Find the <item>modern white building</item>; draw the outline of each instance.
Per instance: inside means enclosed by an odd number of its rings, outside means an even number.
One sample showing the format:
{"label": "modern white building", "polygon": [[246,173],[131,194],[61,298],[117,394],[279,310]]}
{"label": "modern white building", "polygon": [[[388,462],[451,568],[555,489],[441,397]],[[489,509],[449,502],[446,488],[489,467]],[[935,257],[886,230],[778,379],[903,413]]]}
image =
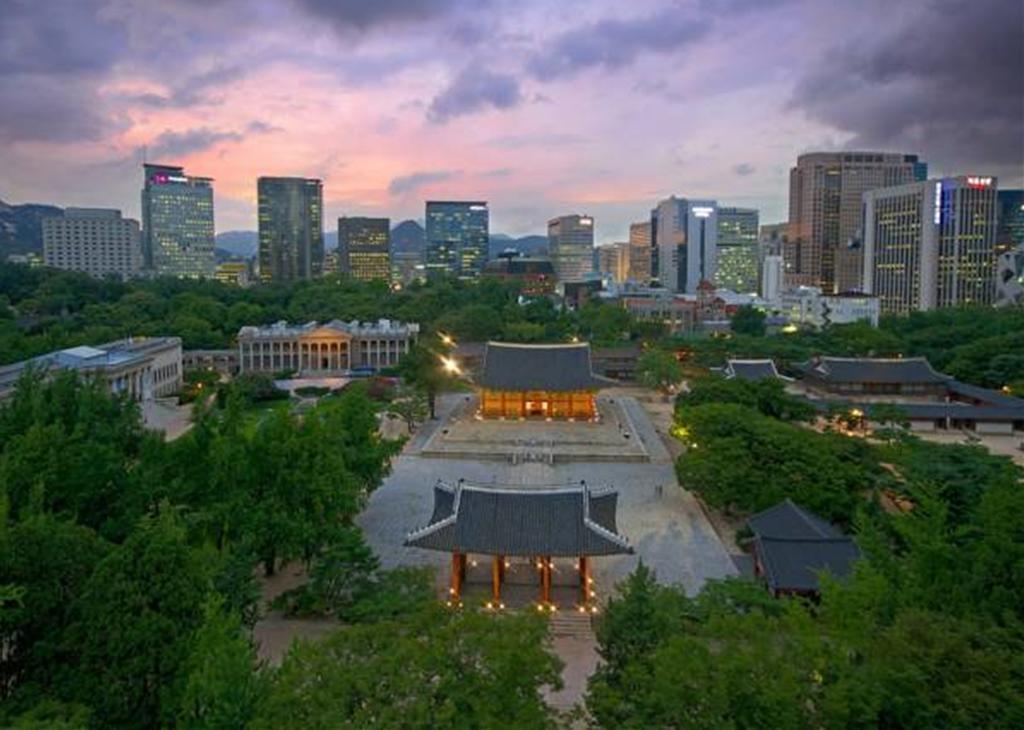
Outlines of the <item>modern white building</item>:
{"label": "modern white building", "polygon": [[662,286],[674,292],[696,294],[701,281],[715,282],[717,265],[718,205],[715,200],[690,200],[673,196],[660,202],[652,212],[652,245],[656,249],[658,278]]}
{"label": "modern white building", "polygon": [[779,300],[782,292],[784,265],[784,260],[782,254],[776,255],[765,255],[762,267],[760,286],[760,291],[762,299],[769,303],[776,304]]}
{"label": "modern white building", "polygon": [[87,376],[97,374],[106,380],[112,393],[126,395],[133,400],[142,403],[177,393],[182,386],[182,356],[181,339],[177,337],[131,338],[103,344],[96,347],[82,346],[61,350],[0,368],[0,399],[10,395],[19,379],[29,368],[47,375],[60,370],[73,370]]}
{"label": "modern white building", "polygon": [[344,375],[354,370],[376,370],[397,365],[399,360],[413,345],[419,333],[419,325],[415,323],[404,323],[381,319],[374,323],[346,322],[335,320],[322,324],[313,321],[302,325],[290,325],[283,321],[267,326],[243,326],[237,334],[239,372],[297,372],[301,375]]}
{"label": "modern white building", "polygon": [[41,219],[44,265],[60,269],[83,272],[98,278],[115,276],[123,280],[137,276],[142,267],[142,249],[139,223],[132,219],[123,218],[119,209],[69,208],[60,215]]}
{"label": "modern white building", "polygon": [[591,216],[574,214],[551,219],[548,224],[549,256],[554,267],[557,279],[560,283],[585,281],[594,274],[594,220]]}
{"label": "modern white building", "polygon": [[997,181],[995,177],[970,175],[931,180],[872,190],[864,194],[863,291],[881,298],[883,312],[904,314],[913,311],[969,304],[992,304],[995,296],[996,269]]}
{"label": "modern white building", "polygon": [[878,325],[880,313],[880,300],[875,296],[856,294],[839,294],[833,295],[823,294],[819,287],[799,286],[782,293],[779,300],[778,311],[789,319],[790,323],[799,326],[809,326],[818,329],[836,324],[848,324],[860,321],[869,322],[873,327]]}

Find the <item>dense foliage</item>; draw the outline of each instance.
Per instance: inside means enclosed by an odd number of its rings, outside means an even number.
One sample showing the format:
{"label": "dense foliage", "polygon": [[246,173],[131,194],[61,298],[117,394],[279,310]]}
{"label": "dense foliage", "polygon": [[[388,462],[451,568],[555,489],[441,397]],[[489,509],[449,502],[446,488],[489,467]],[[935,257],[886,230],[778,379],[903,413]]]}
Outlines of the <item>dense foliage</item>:
{"label": "dense foliage", "polygon": [[446,612],[436,606],[402,620],[389,620],[343,630],[316,644],[295,647],[275,674],[273,684],[255,727],[266,729],[404,727],[484,728],[499,727],[544,728],[554,726],[538,692],[542,684],[559,684],[560,663],[542,648],[546,627],[542,619],[532,614],[497,616],[468,612]]}
{"label": "dense foliage", "polygon": [[[786,497],[848,527],[864,553],[851,578],[841,584],[824,578],[821,600],[773,599],[755,584],[742,581],[711,583],[696,598],[657,584],[644,566],[620,586],[620,593],[605,610],[598,629],[599,651],[606,662],[591,680],[586,704],[596,726],[631,728],[777,727],[1014,728],[1024,724],[1024,527],[1024,470],[979,446],[934,444],[898,431],[872,441],[798,425],[777,399],[787,397],[778,386],[711,379],[697,382],[677,399],[675,434],[689,446],[676,465],[682,485],[698,491],[710,504],[744,513],[768,507]],[[876,497],[882,489],[903,494],[910,511],[882,510]]]}
{"label": "dense foliage", "polygon": [[727,379],[717,376],[707,376],[690,380],[686,391],[676,397],[676,412],[682,411],[689,407],[712,403],[730,403],[740,405],[757,410],[764,415],[786,421],[807,421],[812,419],[816,413],[814,406],[804,399],[793,396],[786,392],[784,382],[778,379],[766,378],[752,381],[739,378]]}
{"label": "dense foliage", "polygon": [[830,433],[820,433],[767,416],[757,410],[732,403],[709,403],[679,409],[675,432],[689,445],[677,462],[677,474],[682,485],[697,492],[713,507],[749,512],[765,509],[787,497],[830,519],[849,523],[857,507],[885,473],[880,467],[871,446],[864,441]]}
{"label": "dense foliage", "polygon": [[245,289],[217,282],[163,279],[122,282],[95,279],[76,273],[0,263],[0,365],[81,343],[94,345],[129,335],[176,335],[182,337],[185,349],[228,348],[240,327],[284,320],[295,322],[338,319],[368,321],[387,318],[420,323],[426,330],[447,332],[462,342],[495,339],[534,341],[564,341],[573,336],[605,344],[660,334],[660,327],[635,322],[622,308],[593,301],[577,312],[564,311],[547,298],[536,298],[520,306],[518,285],[488,278],[478,283],[449,280],[412,285],[396,292],[382,282],[360,282],[338,277],[286,285],[263,285]]}
{"label": "dense foliage", "polygon": [[965,307],[918,312],[905,317],[883,317],[878,328],[862,323],[833,326],[822,331],[804,330],[761,337],[741,325],[739,333],[727,338],[677,337],[675,345],[690,354],[692,361],[705,367],[719,367],[728,357],[747,358],[773,358],[784,370],[815,355],[892,357],[924,356],[939,370],[964,381],[992,388],[1009,386],[1024,396],[1024,308]]}
{"label": "dense foliage", "polygon": [[[381,440],[368,383],[326,396],[299,417],[285,401],[254,399],[253,383],[221,388],[224,404],[211,397],[197,403],[193,429],[171,443],[143,429],[135,404],[110,396],[104,384],[63,371],[46,380],[30,374],[0,410],[0,725],[21,728],[146,728],[347,727],[418,723],[425,718],[465,718],[466,727],[515,723],[540,728],[549,722],[538,688],[557,682],[558,663],[545,649],[543,625],[530,617],[501,620],[439,612],[433,573],[417,569],[381,570],[352,519],[383,479],[399,443]],[[333,615],[351,625],[322,645],[295,648],[279,670],[258,662],[250,631],[260,614],[258,566],[268,573],[288,559],[307,563],[311,582],[283,599],[289,610]],[[308,668],[317,666],[319,682],[304,687]]]}

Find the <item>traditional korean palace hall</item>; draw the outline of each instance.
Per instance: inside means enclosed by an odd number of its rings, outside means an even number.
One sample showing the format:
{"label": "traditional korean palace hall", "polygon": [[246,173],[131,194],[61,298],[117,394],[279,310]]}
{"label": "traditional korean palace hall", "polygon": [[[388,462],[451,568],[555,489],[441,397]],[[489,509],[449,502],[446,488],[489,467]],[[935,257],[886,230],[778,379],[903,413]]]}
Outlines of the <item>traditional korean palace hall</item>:
{"label": "traditional korean palace hall", "polygon": [[595,419],[598,414],[595,398],[597,389],[611,382],[592,373],[590,344],[520,344],[487,342],[478,383],[480,387],[480,415],[486,418],[529,418],[583,420]]}
{"label": "traditional korean palace hall", "polygon": [[433,512],[428,525],[408,534],[404,545],[451,554],[451,580],[448,603],[459,606],[468,587],[484,588],[480,595],[489,609],[535,604],[540,610],[573,609],[590,613],[597,609],[590,563],[596,557],[633,553],[632,548],[616,529],[617,492],[612,490],[592,490],[585,484],[548,487],[522,487],[470,484],[461,480],[453,485],[439,481],[435,486]]}

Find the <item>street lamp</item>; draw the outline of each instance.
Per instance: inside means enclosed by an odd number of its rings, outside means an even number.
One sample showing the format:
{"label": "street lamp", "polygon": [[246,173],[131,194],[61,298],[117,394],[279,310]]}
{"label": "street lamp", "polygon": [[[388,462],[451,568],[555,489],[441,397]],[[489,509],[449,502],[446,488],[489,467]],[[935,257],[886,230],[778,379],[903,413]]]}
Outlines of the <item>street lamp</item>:
{"label": "street lamp", "polygon": [[455,342],[453,338],[449,335],[444,333],[439,333],[440,338],[443,344],[449,347],[454,346]]}
{"label": "street lamp", "polygon": [[454,358],[441,355],[440,359],[442,366],[447,373],[454,375],[458,375],[462,372]]}

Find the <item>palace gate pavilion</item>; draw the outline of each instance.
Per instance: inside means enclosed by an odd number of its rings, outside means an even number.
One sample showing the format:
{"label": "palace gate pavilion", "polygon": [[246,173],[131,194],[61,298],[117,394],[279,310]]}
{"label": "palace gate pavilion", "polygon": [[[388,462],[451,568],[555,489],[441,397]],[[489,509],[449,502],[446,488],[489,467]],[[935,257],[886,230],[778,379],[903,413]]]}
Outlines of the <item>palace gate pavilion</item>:
{"label": "palace gate pavilion", "polygon": [[460,480],[456,485],[450,485],[440,481],[435,485],[433,513],[427,526],[409,533],[405,541],[406,546],[450,553],[452,558],[450,600],[457,603],[461,597],[470,554],[491,557],[491,607],[502,608],[502,587],[508,570],[525,567],[536,571],[540,605],[554,609],[552,597],[552,579],[555,558],[572,558],[578,575],[579,609],[592,609],[593,592],[590,565],[591,557],[630,554],[634,551],[616,529],[617,492],[613,490],[592,491],[585,484],[550,487],[516,487],[470,484]]}

